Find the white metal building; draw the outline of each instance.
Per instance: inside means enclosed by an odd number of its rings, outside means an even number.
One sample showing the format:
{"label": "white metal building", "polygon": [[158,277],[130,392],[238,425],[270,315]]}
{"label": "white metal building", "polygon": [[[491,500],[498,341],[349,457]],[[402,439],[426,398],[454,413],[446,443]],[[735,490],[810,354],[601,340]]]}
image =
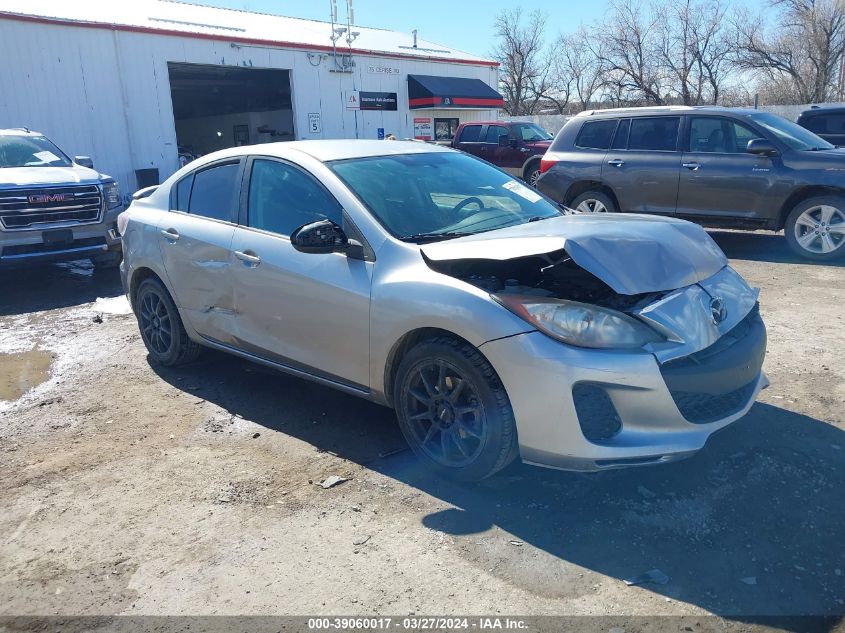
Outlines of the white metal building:
{"label": "white metal building", "polygon": [[167,0],[0,0],[0,128],[25,126],[45,133],[68,153],[91,155],[97,168],[119,179],[126,194],[157,175],[162,180],[179,168],[180,159],[235,145],[297,139],[333,138],[426,137],[449,138],[459,121],[496,118],[502,99],[493,88],[497,85],[497,64],[408,34],[354,25],[344,17],[341,24],[206,7]]}

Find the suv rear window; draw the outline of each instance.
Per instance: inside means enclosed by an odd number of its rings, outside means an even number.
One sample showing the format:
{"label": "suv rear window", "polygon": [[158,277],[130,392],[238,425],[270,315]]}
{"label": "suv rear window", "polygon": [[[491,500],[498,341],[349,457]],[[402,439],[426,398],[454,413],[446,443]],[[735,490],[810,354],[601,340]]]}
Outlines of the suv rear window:
{"label": "suv rear window", "polygon": [[462,130],[459,138],[459,142],[478,142],[480,139],[481,125],[467,125]]}
{"label": "suv rear window", "polygon": [[680,117],[644,117],[642,118],[632,118],[628,144],[628,150],[667,151],[676,151]]}
{"label": "suv rear window", "polygon": [[575,142],[576,147],[590,149],[608,149],[618,121],[612,118],[611,120],[593,121],[589,121],[584,124],[579,132]]}

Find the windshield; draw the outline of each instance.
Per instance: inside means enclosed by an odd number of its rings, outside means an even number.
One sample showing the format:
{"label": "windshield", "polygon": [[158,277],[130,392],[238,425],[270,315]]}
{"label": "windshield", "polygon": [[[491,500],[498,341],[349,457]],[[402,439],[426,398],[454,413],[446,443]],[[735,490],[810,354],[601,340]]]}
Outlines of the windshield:
{"label": "windshield", "polygon": [[808,130],[777,115],[762,112],[749,115],[750,119],[774,135],[783,143],[796,150],[819,150],[834,149],[834,146]]}
{"label": "windshield", "polygon": [[514,132],[522,141],[527,142],[550,140],[554,137],[553,136],[535,124],[531,123],[519,123],[511,125]]}
{"label": "windshield", "polygon": [[486,163],[463,153],[444,152],[440,153],[420,153],[346,160],[331,163],[330,167],[347,185],[391,234],[407,241],[431,241],[492,230],[561,215],[561,211],[552,203],[532,189]]}
{"label": "windshield", "polygon": [[45,137],[37,136],[28,136],[0,135],[0,168],[53,166],[60,167],[67,167],[71,165],[71,161],[67,156]]}

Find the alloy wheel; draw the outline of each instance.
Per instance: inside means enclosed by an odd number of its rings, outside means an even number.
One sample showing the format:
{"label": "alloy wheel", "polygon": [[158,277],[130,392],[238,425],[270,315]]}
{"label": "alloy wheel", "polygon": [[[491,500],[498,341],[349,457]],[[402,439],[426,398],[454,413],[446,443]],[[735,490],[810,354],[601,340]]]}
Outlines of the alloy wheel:
{"label": "alloy wheel", "polygon": [[828,254],[841,248],[845,242],[845,212],[833,206],[827,205],[817,205],[805,210],[795,221],[794,229],[795,239],[800,246],[807,251],[816,254]]}
{"label": "alloy wheel", "polygon": [[607,207],[599,200],[590,198],[586,198],[576,207],[576,211],[583,213],[607,213],[608,211]]}
{"label": "alloy wheel", "polygon": [[528,181],[529,185],[536,188],[539,179],[541,175],[540,169],[533,169],[529,174]]}
{"label": "alloy wheel", "polygon": [[443,360],[427,360],[420,363],[412,370],[408,381],[403,404],[405,415],[418,446],[431,458],[444,466],[457,468],[471,463],[484,450],[487,428],[482,404],[474,385],[453,365]]}
{"label": "alloy wheel", "polygon": [[141,329],[145,339],[151,348],[160,355],[166,355],[172,346],[173,335],[170,315],[164,302],[159,295],[149,292],[142,297],[139,317]]}

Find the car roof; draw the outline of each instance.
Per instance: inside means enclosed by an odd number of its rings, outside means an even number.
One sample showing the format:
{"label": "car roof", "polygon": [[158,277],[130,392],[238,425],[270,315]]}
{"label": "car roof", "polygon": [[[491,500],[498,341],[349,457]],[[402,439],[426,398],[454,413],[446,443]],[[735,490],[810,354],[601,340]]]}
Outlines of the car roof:
{"label": "car roof", "polygon": [[0,129],[0,136],[44,136],[40,132],[36,132],[25,128],[8,128],[6,129]]}
{"label": "car roof", "polygon": [[290,159],[295,154],[306,154],[321,162],[381,156],[448,152],[456,152],[456,150],[435,144],[417,141],[398,141],[351,139],[340,139],[336,140],[312,140],[280,142],[235,147],[222,150],[203,156],[198,166],[217,160],[244,156],[259,155]]}
{"label": "car roof", "polygon": [[627,117],[669,114],[701,113],[745,115],[761,112],[752,108],[728,108],[720,106],[646,106],[642,107],[615,108],[584,111],[576,115],[577,118],[586,117],[617,117],[623,115]]}
{"label": "car roof", "polygon": [[474,125],[497,125],[508,126],[516,124],[535,124],[530,121],[504,121],[500,120],[478,121],[468,121],[461,123],[461,126]]}
{"label": "car roof", "polygon": [[801,112],[799,116],[814,116],[820,114],[838,113],[845,112],[845,106],[839,105],[826,105],[822,106],[813,106]]}

